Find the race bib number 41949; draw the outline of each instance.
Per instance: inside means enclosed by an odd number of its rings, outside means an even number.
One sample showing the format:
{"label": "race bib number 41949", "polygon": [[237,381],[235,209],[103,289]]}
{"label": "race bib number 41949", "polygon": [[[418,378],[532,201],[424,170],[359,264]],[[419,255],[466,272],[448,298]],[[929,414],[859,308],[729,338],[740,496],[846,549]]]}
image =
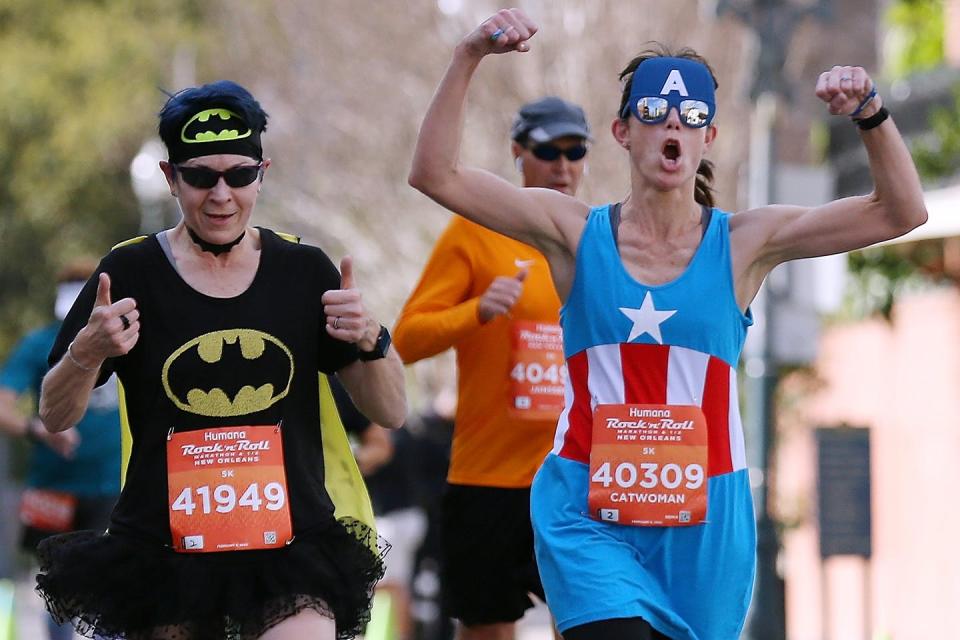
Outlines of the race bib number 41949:
{"label": "race bib number 41949", "polygon": [[707,463],[708,441],[706,419],[699,407],[680,405],[597,405],[594,415],[590,464],[589,508],[591,516],[602,521],[638,526],[688,526],[705,523],[707,514]]}
{"label": "race bib number 41949", "polygon": [[174,549],[179,552],[197,553],[276,548],[284,546],[293,536],[280,432],[276,425],[214,428],[171,434],[167,443],[169,517]]}

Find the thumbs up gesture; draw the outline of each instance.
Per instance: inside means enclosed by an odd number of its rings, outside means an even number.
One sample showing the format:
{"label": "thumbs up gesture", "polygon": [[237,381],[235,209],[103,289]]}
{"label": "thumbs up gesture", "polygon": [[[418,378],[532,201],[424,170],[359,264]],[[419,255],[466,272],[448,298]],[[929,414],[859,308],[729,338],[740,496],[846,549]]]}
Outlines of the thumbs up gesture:
{"label": "thumbs up gesture", "polygon": [[111,299],[111,282],[108,273],[100,273],[97,291],[93,309],[87,324],[78,335],[72,348],[72,354],[79,362],[92,368],[97,367],[107,358],[127,354],[139,340],[139,313],[136,302],[133,298],[124,298],[114,303]]}
{"label": "thumbs up gesture", "polygon": [[481,296],[478,306],[478,316],[483,325],[498,316],[508,314],[518,300],[523,291],[523,284],[529,272],[529,266],[525,265],[520,268],[517,274],[512,277],[500,276],[495,279]]}
{"label": "thumbs up gesture", "polygon": [[328,290],[322,295],[321,300],[326,318],[326,329],[329,335],[339,340],[356,344],[362,351],[370,351],[374,349],[381,325],[368,315],[362,300],[362,294],[356,285],[351,256],[345,256],[340,263],[341,279],[341,288]]}

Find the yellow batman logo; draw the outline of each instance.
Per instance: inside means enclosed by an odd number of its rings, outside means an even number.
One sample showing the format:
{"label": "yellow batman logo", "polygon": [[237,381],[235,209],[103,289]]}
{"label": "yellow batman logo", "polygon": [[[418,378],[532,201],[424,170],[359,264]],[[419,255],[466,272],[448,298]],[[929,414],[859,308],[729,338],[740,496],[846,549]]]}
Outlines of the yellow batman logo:
{"label": "yellow batman logo", "polygon": [[252,329],[232,329],[208,333],[193,339],[176,350],[165,362],[162,371],[162,384],[169,399],[182,411],[210,417],[231,417],[252,414],[269,408],[288,394],[294,371],[293,357],[289,349],[278,339],[268,334]]}
{"label": "yellow batman logo", "polygon": [[233,112],[223,108],[212,108],[201,111],[193,116],[183,127],[181,133],[181,140],[186,143],[198,143],[237,140],[248,137],[252,134],[250,128],[242,118]]}

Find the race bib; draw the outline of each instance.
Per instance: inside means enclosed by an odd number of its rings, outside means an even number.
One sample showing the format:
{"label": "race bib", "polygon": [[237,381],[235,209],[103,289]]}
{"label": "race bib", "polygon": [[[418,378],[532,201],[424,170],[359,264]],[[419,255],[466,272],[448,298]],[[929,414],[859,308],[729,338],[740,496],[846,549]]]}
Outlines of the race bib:
{"label": "race bib", "polygon": [[26,526],[50,532],[64,532],[72,530],[78,501],[76,496],[68,493],[34,488],[28,488],[23,491],[21,499],[19,515],[21,523]]}
{"label": "race bib", "polygon": [[705,523],[707,515],[707,473],[708,438],[706,418],[697,406],[628,404],[624,405],[598,405],[594,412],[590,461],[589,510],[592,517],[601,521],[636,526],[688,526]]}
{"label": "race bib", "polygon": [[174,549],[178,552],[215,552],[274,548],[282,547],[292,539],[292,528],[280,430],[279,425],[213,428],[169,434],[167,445],[168,493],[169,518]]}
{"label": "race bib", "polygon": [[564,406],[564,389],[567,373],[563,352],[561,327],[556,324],[517,320],[512,323],[511,400],[511,414],[517,418],[533,420],[556,420]]}

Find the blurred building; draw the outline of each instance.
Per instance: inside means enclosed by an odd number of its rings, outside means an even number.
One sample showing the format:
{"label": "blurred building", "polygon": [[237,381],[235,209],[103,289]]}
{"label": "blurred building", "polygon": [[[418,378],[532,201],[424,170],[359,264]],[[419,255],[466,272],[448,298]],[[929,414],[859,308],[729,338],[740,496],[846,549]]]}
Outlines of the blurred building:
{"label": "blurred building", "polygon": [[[960,516],[950,505],[949,489],[960,482],[960,394],[960,256],[960,175],[945,177],[928,187],[926,198],[930,223],[899,240],[897,251],[919,261],[921,269],[937,283],[898,298],[888,320],[881,317],[830,326],[820,336],[812,374],[788,376],[779,389],[779,443],[775,478],[778,514],[785,527],[781,568],[786,580],[787,637],[791,640],[905,640],[954,637],[953,616],[960,599],[960,558],[953,552]],[[821,559],[817,506],[817,455],[815,428],[845,426],[870,429],[871,557],[837,556]],[[960,1],[947,0],[947,63],[941,68],[881,88],[885,101],[909,143],[929,135],[932,110],[955,105],[954,91],[960,86]],[[837,197],[865,193],[872,189],[866,159],[855,129],[845,122],[831,123],[829,157],[835,172]],[[859,44],[864,51],[878,49],[877,39]]]}

